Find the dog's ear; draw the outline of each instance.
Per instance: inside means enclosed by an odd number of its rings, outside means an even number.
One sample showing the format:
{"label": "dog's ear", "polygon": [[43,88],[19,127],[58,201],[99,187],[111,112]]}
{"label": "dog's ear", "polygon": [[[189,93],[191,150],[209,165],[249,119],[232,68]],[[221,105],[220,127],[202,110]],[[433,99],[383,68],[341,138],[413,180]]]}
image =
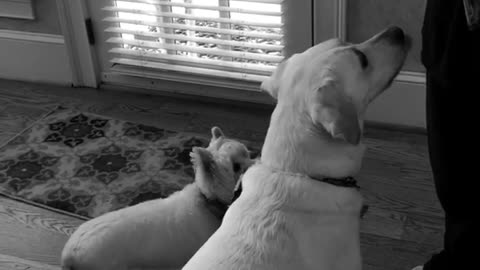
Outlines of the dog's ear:
{"label": "dog's ear", "polygon": [[[284,59],[277,67],[271,76],[262,82],[260,89],[269,93],[273,98],[278,99],[278,94],[280,86],[280,83],[282,83],[282,78],[285,74],[284,73],[289,62],[293,65],[297,65],[294,63],[300,60],[296,58],[299,54],[293,54],[288,58]],[[310,48],[308,51],[314,55],[331,49],[337,47],[341,46],[345,43],[338,39],[331,39],[321,42],[315,46]]]}
{"label": "dog's ear", "polygon": [[264,80],[261,85],[260,88],[261,90],[265,91],[271,95],[274,99],[278,99],[278,93],[280,86],[282,76],[287,64],[288,60],[289,59],[284,59],[277,67],[270,77]]}
{"label": "dog's ear", "polygon": [[195,171],[195,180],[205,196],[209,197],[213,197],[215,193],[215,187],[217,178],[215,177],[215,173],[217,169],[215,161],[211,152],[204,148],[200,147],[193,147],[190,155],[192,164]]}
{"label": "dog's ear", "polygon": [[340,86],[332,80],[328,80],[314,92],[314,97],[310,101],[310,115],[315,125],[321,125],[324,129],[330,133],[333,138],[342,139],[351,144],[356,145],[360,142],[361,134],[361,130],[358,118],[358,114],[354,104],[343,93],[339,88]]}
{"label": "dog's ear", "polygon": [[213,128],[212,126],[211,132],[212,136],[212,140],[215,140],[221,137],[224,137],[224,133],[222,131],[219,127],[214,126]]}
{"label": "dog's ear", "polygon": [[233,190],[236,182],[230,181],[231,177],[225,169],[226,164],[231,164],[229,163],[222,163],[221,161],[217,161],[212,153],[207,149],[200,147],[193,147],[190,154],[191,160],[195,173],[195,181],[204,196],[205,195],[209,200],[217,199],[226,203],[230,203],[233,196]]}

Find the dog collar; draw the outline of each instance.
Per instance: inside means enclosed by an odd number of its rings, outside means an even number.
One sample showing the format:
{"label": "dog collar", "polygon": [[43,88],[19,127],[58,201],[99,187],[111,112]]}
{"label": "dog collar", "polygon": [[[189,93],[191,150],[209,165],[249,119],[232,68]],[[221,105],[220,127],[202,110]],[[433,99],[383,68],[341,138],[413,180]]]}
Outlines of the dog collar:
{"label": "dog collar", "polygon": [[[329,178],[322,178],[320,179],[308,177],[308,178],[341,187],[344,187],[360,189],[355,178],[351,177],[341,178],[343,179]],[[239,197],[243,189],[241,180],[237,186],[236,190],[235,190],[233,199],[232,203]],[[363,218],[367,211],[368,211],[369,207],[367,204],[363,204],[360,213],[360,218]]]}
{"label": "dog collar", "polygon": [[326,177],[322,178],[318,178],[308,177],[310,178],[319,181],[327,183],[333,185],[341,187],[353,188],[360,189],[360,188],[357,183],[357,181],[354,177],[348,176],[350,177],[340,178],[332,178]]}
{"label": "dog collar", "polygon": [[207,198],[202,192],[201,195],[203,198],[205,202],[206,208],[216,217],[222,220],[224,216],[229,206],[229,205],[223,202],[218,199],[213,199]]}
{"label": "dog collar", "polygon": [[[354,177],[350,176],[343,178],[338,178],[324,177],[320,178],[316,177],[311,177],[307,175],[303,174],[287,172],[277,169],[272,168],[264,164],[261,166],[265,166],[272,171],[290,175],[300,176],[309,179],[326,183],[340,187],[360,189],[360,187],[357,183],[357,181]],[[368,204],[363,204],[360,211],[360,218],[363,218],[369,208]],[[236,193],[234,199],[238,198],[242,190],[241,182]],[[256,163],[259,164],[261,163]]]}
{"label": "dog collar", "polygon": [[357,181],[354,177],[350,176],[342,178],[322,177],[313,177],[305,174],[299,173],[287,172],[279,169],[273,168],[269,166],[262,163],[257,163],[259,164],[266,167],[273,172],[295,176],[298,176],[303,178],[310,179],[318,181],[323,182],[340,187],[353,188],[360,189],[360,188],[357,183]]}

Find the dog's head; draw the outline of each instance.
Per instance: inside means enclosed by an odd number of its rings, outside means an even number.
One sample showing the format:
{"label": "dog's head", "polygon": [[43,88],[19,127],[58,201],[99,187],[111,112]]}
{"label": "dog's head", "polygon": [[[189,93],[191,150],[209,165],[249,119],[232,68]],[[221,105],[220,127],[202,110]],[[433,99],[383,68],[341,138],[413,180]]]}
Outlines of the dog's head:
{"label": "dog's head", "polygon": [[195,180],[204,195],[209,199],[220,201],[227,205],[231,203],[234,196],[234,190],[240,177],[253,162],[250,158],[250,154],[246,146],[238,141],[227,138],[218,126],[211,129],[212,137],[208,148],[194,147],[190,155],[195,171]]}
{"label": "dog's head", "polygon": [[347,44],[335,39],[326,41],[311,48],[300,54],[295,54],[280,64],[272,76],[262,83],[261,88],[274,97],[283,108],[293,106],[301,113],[307,115],[315,126],[327,131],[333,138],[342,140],[355,145],[360,142],[363,125],[363,117],[368,104],[372,101],[389,86],[401,68],[406,57],[409,45],[403,31],[397,27],[391,27],[360,44]]}

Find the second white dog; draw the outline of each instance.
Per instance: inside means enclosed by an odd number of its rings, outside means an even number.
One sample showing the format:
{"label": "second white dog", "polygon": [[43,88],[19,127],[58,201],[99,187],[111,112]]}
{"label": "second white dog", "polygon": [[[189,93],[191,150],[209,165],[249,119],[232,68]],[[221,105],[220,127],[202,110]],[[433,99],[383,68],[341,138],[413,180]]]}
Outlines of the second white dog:
{"label": "second white dog", "polygon": [[226,138],[218,127],[213,127],[212,132],[212,137],[208,148],[194,148],[191,155],[195,171],[195,182],[187,186],[182,190],[173,194],[168,198],[149,201],[130,207],[105,214],[81,225],[67,242],[62,253],[61,263],[63,269],[80,270],[117,270],[153,268],[158,269],[174,269],[181,268],[188,260],[218,228],[228,205],[232,202],[235,187],[240,176],[252,163],[247,148],[237,141]]}

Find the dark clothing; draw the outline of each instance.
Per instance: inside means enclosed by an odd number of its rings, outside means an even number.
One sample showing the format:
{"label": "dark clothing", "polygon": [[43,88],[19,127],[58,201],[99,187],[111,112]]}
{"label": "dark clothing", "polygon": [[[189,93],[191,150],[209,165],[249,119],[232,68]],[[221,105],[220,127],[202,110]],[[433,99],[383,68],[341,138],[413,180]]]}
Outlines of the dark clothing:
{"label": "dark clothing", "polygon": [[480,57],[480,29],[471,32],[468,28],[462,0],[428,0],[424,20],[424,24],[422,30],[423,45],[422,52],[422,61],[429,73],[445,86],[455,84],[456,81],[480,75],[479,63]]}
{"label": "dark clothing", "polygon": [[475,156],[478,152],[478,139],[472,124],[477,121],[476,118],[479,113],[474,111],[479,109],[480,105],[471,106],[478,101],[474,98],[475,94],[463,94],[462,91],[474,92],[479,90],[469,84],[459,84],[455,87],[445,87],[428,73],[427,78],[427,122],[429,154],[437,196],[445,213],[445,223],[444,250],[439,254],[434,256],[425,266],[424,270],[461,270],[466,269],[478,261],[476,257],[480,249],[478,245],[480,240],[478,235],[480,227],[478,223],[474,225],[474,220],[479,212],[479,189],[473,188],[480,179],[477,168],[479,159]]}
{"label": "dark clothing", "polygon": [[480,29],[469,31],[462,0],[428,0],[422,32],[423,40],[422,61],[427,70],[427,102],[426,107],[429,154],[438,198],[445,212],[445,224],[444,249],[425,264],[425,270],[451,270],[476,269],[478,259],[475,257],[480,250],[478,232],[480,228],[478,224],[473,225],[478,213],[480,190],[473,188],[480,179],[477,168],[479,159],[476,155],[480,154],[477,145],[480,139],[475,131],[479,116],[480,102],[476,95],[480,90]]}

